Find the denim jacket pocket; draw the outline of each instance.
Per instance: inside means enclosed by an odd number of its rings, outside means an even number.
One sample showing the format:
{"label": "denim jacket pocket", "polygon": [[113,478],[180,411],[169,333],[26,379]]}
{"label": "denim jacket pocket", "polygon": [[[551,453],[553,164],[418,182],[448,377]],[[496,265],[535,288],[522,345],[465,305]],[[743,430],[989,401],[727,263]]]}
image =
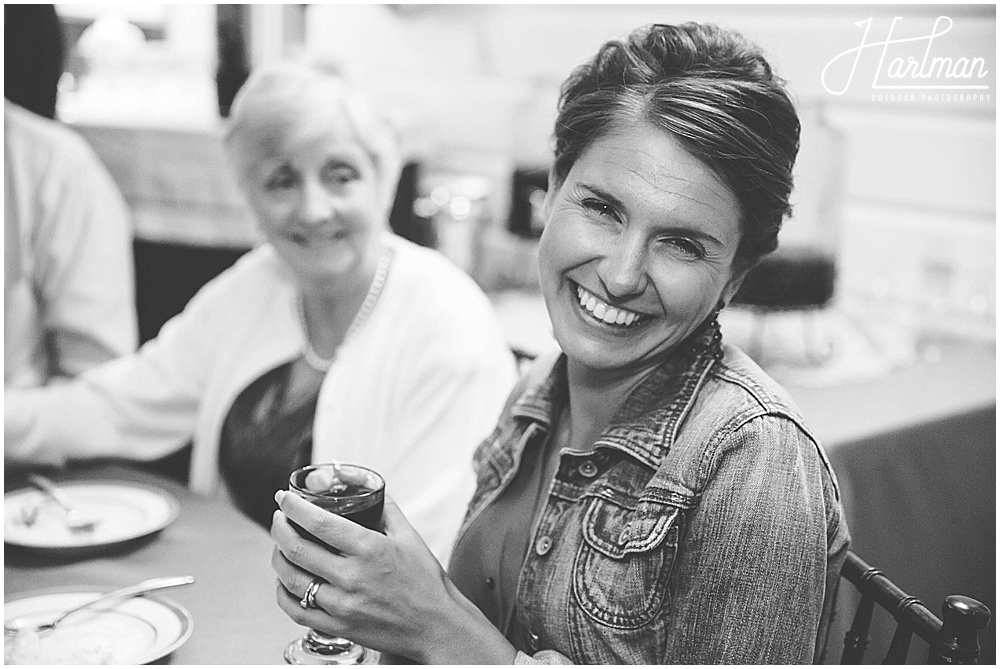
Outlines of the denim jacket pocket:
{"label": "denim jacket pocket", "polygon": [[600,623],[620,629],[633,629],[648,624],[659,612],[667,595],[667,582],[674,563],[685,511],[690,505],[682,501],[672,504],[656,500],[623,498],[619,495],[603,494],[590,499],[583,521],[583,540],[577,554],[573,572],[573,592],[577,603],[589,617]]}

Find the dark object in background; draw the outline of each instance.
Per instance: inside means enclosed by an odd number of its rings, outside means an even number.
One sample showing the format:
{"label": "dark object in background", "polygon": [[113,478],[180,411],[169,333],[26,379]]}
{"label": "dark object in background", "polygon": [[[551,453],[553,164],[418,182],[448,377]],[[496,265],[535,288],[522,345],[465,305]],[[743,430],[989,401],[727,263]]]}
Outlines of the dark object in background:
{"label": "dark object in background", "polygon": [[548,168],[522,166],[514,169],[512,176],[512,198],[508,223],[508,230],[512,233],[522,237],[534,239],[540,238],[544,224],[541,215],[541,205],[548,187]]}
{"label": "dark object in background", "polygon": [[218,61],[216,73],[217,97],[220,115],[225,118],[229,116],[231,105],[235,96],[250,74],[247,40],[247,32],[249,28],[249,6],[237,4],[216,4],[217,55]]}
{"label": "dark object in background", "polygon": [[433,223],[430,219],[418,216],[414,209],[414,204],[419,195],[419,191],[422,168],[418,162],[408,162],[402,169],[393,205],[389,217],[390,228],[396,234],[419,245],[431,248],[437,248],[438,239]]}
{"label": "dark object in background", "polygon": [[54,6],[49,4],[4,4],[4,97],[9,100],[35,113],[55,120],[58,82],[63,72],[65,59],[62,28]]}
{"label": "dark object in background", "polygon": [[835,257],[824,251],[805,248],[790,248],[780,249],[767,256],[749,272],[732,303],[775,310],[821,308],[831,300],[834,294],[836,271]]}
{"label": "dark object in background", "polygon": [[[182,310],[199,289],[231,265],[249,249],[201,247],[136,239],[133,243],[136,287],[136,304],[140,344],[155,337],[164,323]],[[159,460],[141,464],[143,468],[165,475],[186,484],[188,480],[192,448],[190,444],[180,450]]]}
{"label": "dark object in background", "polygon": [[154,338],[167,320],[182,311],[188,302],[200,288],[230,266],[249,249],[202,247],[137,239],[133,242],[136,288],[136,306],[139,329],[140,344]]}

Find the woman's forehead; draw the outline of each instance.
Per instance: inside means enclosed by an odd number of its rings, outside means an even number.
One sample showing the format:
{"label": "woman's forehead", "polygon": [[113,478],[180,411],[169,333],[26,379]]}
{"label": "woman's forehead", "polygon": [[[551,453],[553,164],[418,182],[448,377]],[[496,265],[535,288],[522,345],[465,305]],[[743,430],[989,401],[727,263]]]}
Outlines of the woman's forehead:
{"label": "woman's forehead", "polygon": [[611,170],[634,175],[652,187],[673,190],[680,187],[707,191],[720,198],[736,197],[729,188],[708,164],[690,152],[681,140],[674,133],[650,123],[641,122],[633,124],[619,124],[590,143],[582,155],[584,165],[597,172]]}
{"label": "woman's forehead", "polygon": [[312,145],[328,145],[332,144],[361,146],[355,127],[341,107],[303,107],[298,109],[273,109],[256,117],[247,119],[237,139],[248,159],[253,159],[307,150]]}

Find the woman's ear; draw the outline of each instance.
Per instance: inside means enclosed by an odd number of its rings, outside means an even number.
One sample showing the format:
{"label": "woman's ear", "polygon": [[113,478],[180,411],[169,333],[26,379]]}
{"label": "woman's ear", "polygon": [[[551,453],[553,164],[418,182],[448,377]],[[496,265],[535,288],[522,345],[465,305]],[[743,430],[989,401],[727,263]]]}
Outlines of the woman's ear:
{"label": "woman's ear", "polygon": [[719,299],[727,305],[731,303],[733,299],[738,292],[750,270],[749,268],[740,271],[733,276],[727,283]]}
{"label": "woman's ear", "polygon": [[544,200],[542,214],[543,219],[547,224],[557,192],[562,183],[558,180],[554,171],[554,167],[550,167],[548,178],[548,183]]}
{"label": "woman's ear", "polygon": [[402,155],[397,151],[391,151],[383,155],[376,177],[380,180],[379,191],[386,220],[388,219],[394,204],[402,173]]}

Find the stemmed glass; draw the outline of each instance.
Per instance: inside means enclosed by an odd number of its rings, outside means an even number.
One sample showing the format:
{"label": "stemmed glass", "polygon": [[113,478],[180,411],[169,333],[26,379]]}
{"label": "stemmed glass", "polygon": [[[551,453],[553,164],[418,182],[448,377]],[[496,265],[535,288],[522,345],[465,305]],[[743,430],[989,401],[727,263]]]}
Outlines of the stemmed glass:
{"label": "stemmed glass", "polygon": [[[291,474],[289,490],[304,499],[324,509],[353,521],[369,529],[379,531],[383,508],[385,485],[383,478],[372,470],[354,465],[335,463],[304,466]],[[286,662],[290,664],[339,665],[374,664],[378,661],[378,653],[344,638],[328,636],[311,628],[304,636],[292,642],[286,649],[284,655]],[[302,537],[320,543],[318,539],[297,525],[292,523]]]}

